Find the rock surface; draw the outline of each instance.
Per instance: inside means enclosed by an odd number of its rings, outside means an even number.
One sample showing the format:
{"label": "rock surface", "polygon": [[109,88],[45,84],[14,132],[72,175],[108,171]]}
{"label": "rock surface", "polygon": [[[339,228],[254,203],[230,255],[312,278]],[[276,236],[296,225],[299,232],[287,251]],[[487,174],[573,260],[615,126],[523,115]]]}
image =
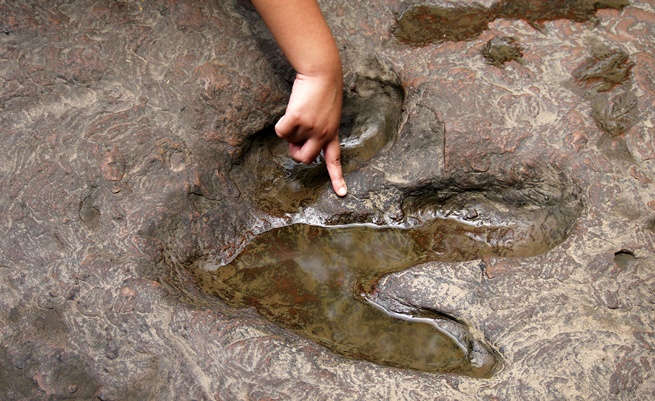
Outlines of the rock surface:
{"label": "rock surface", "polygon": [[[300,166],[290,162],[269,128],[283,112],[294,74],[248,1],[27,0],[19,2],[0,1],[0,181],[0,228],[0,393],[5,400],[125,399],[266,400],[399,400],[650,399],[655,397],[655,113],[655,7],[650,1],[552,1],[570,13],[520,7],[514,1],[449,2],[444,16],[478,21],[474,33],[440,39],[424,35],[419,42],[400,35],[397,20],[413,8],[398,0],[359,2],[328,0],[320,2],[342,52],[347,90],[342,131],[349,195],[341,200],[331,192],[321,165]],[[230,262],[257,234],[293,223],[332,225],[363,223],[382,225],[421,224],[448,210],[465,220],[483,221],[490,207],[520,210],[515,217],[537,227],[534,210],[577,210],[573,220],[554,219],[565,238],[531,256],[490,256],[426,262],[382,278],[375,289],[381,300],[450,316],[499,353],[504,368],[488,379],[392,368],[343,357],[262,317],[252,308],[235,308],[200,292],[188,271],[199,264]],[[495,37],[511,39],[523,56],[492,66],[481,53]]]}

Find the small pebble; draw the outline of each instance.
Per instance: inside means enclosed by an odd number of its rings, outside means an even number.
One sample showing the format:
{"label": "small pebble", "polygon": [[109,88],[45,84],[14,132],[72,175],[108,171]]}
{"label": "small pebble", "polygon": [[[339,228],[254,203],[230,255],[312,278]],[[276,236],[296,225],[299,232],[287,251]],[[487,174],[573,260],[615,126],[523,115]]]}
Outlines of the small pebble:
{"label": "small pebble", "polygon": [[469,220],[478,217],[478,215],[477,211],[473,208],[468,208],[470,209],[467,209],[465,214],[465,218]]}

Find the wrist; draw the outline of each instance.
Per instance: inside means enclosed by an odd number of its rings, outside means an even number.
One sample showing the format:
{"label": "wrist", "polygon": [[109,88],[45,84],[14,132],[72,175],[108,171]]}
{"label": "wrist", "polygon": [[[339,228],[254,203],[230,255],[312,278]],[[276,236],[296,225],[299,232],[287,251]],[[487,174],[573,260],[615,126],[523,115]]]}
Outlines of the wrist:
{"label": "wrist", "polygon": [[297,61],[293,66],[297,74],[308,77],[326,79],[328,79],[333,82],[338,81],[342,81],[343,75],[341,60],[335,44],[334,50],[329,52],[320,52],[318,51],[302,59]]}

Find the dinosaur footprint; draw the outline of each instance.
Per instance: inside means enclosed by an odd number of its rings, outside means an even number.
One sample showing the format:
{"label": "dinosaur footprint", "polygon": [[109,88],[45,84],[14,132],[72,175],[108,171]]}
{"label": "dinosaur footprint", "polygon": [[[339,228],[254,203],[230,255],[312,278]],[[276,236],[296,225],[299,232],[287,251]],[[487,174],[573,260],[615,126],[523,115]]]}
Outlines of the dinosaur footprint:
{"label": "dinosaur footprint", "polygon": [[[545,188],[546,196],[536,196],[525,182],[509,188],[506,184],[464,191],[455,187],[407,189],[401,207],[405,218],[394,227],[365,224],[321,226],[298,223],[266,231],[253,238],[236,258],[224,266],[201,258],[187,267],[202,292],[236,307],[253,306],[264,317],[344,356],[396,367],[432,372],[455,372],[476,377],[489,377],[500,367],[500,358],[490,346],[470,334],[466,325],[437,311],[422,310],[389,298],[375,288],[382,277],[427,262],[461,262],[489,256],[522,257],[544,253],[563,241],[580,210],[580,203],[572,196]],[[271,215],[285,215],[298,212],[304,205],[313,203],[329,181],[324,165],[319,161],[310,165],[295,163],[287,156],[285,143],[276,139],[274,133],[266,131],[253,136],[230,175],[244,198]],[[344,172],[353,172],[388,148],[396,138],[403,105],[403,90],[395,74],[377,61],[371,61],[355,78],[345,97],[341,134]],[[564,185],[557,181],[553,187],[560,188]]]}

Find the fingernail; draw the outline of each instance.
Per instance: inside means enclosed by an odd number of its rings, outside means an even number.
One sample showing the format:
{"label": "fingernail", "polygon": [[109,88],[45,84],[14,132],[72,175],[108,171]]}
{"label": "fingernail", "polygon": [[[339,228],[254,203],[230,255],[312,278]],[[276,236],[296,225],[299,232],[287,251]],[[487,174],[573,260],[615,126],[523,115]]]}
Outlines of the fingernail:
{"label": "fingernail", "polygon": [[338,196],[342,197],[346,196],[347,192],[347,188],[344,186],[337,189],[339,190],[337,192]]}

